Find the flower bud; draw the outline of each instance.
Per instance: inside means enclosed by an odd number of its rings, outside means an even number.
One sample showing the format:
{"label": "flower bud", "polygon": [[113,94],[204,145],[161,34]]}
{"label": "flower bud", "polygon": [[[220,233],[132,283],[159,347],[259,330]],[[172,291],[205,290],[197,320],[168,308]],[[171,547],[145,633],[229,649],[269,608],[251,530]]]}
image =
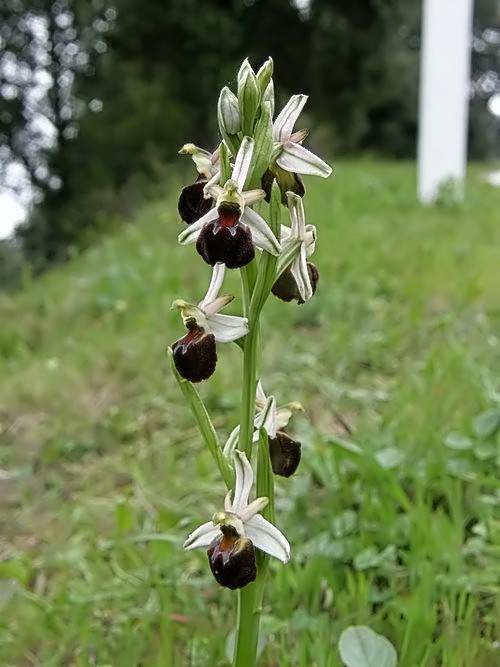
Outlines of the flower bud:
{"label": "flower bud", "polygon": [[272,468],[274,474],[285,477],[289,477],[296,471],[301,459],[301,443],[292,439],[283,431],[276,431],[276,438],[269,438],[269,449]]}
{"label": "flower bud", "polygon": [[256,75],[257,80],[262,99],[264,98],[265,92],[268,88],[272,78],[273,70],[273,61],[270,56],[263,64],[258,71]]}
{"label": "flower bud", "polygon": [[248,60],[246,58],[239,70],[238,77],[238,98],[243,136],[253,136],[253,127],[256,113],[260,103],[260,93],[256,76]]}
{"label": "flower bud", "polygon": [[223,135],[227,134],[232,135],[237,134],[241,128],[241,124],[238,99],[226,85],[221,91],[218,102],[218,119],[220,131]]}
{"label": "flower bud", "polygon": [[255,125],[254,136],[255,145],[253,165],[253,173],[257,179],[257,183],[265,173],[269,164],[273,147],[272,122],[272,117],[271,106],[269,102],[266,102],[261,105],[261,113],[259,118]]}
{"label": "flower bud", "polygon": [[[297,284],[290,268],[291,267],[287,267],[276,280],[271,290],[274,296],[286,302],[296,300],[299,305],[301,305],[306,302],[302,298],[298,289]],[[319,272],[317,268],[314,264],[307,262],[307,269],[313,295],[315,294],[319,280]]]}
{"label": "flower bud", "polygon": [[220,526],[222,533],[212,541],[207,551],[210,568],[216,580],[220,585],[233,590],[241,588],[256,580],[257,572],[254,547],[250,539],[239,536],[235,529],[230,526]]}
{"label": "flower bud", "polygon": [[271,116],[274,116],[275,105],[275,101],[274,88],[273,80],[271,79],[269,83],[263,93],[262,98],[262,102],[269,102],[271,111]]}
{"label": "flower bud", "polygon": [[255,255],[251,232],[249,228],[239,220],[241,211],[238,204],[223,201],[218,208],[219,218],[205,224],[201,230],[196,243],[197,250],[204,261],[213,266],[218,262],[224,263],[227,268],[240,268],[251,262]]}
{"label": "flower bud", "polygon": [[187,334],[172,345],[172,351],[174,363],[179,374],[184,378],[194,383],[202,381],[209,378],[215,371],[217,360],[215,337],[212,333],[207,333],[200,327],[194,325],[189,330]]}
{"label": "flower bud", "polygon": [[193,223],[209,211],[212,207],[214,202],[212,198],[204,198],[204,187],[207,182],[205,178],[200,178],[194,183],[186,186],[182,188],[178,203],[178,211],[181,219],[189,225]]}

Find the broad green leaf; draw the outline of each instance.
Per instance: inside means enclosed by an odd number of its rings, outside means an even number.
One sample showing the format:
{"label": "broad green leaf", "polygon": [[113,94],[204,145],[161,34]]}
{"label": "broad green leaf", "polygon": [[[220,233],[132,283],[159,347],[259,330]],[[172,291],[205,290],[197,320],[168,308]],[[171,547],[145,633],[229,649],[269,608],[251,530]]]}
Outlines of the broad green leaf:
{"label": "broad green leaf", "polygon": [[451,449],[459,450],[463,450],[471,448],[473,444],[472,440],[468,437],[460,433],[456,432],[451,432],[445,436],[444,441],[445,446]]}
{"label": "broad green leaf", "polygon": [[350,626],[341,634],[338,647],[341,658],[347,667],[396,667],[397,663],[397,654],[395,648],[387,638],[376,633],[368,627],[359,625],[361,626]]}
{"label": "broad green leaf", "polygon": [[473,420],[473,430],[476,436],[480,438],[485,439],[495,434],[500,428],[500,408],[492,408],[481,413]]}

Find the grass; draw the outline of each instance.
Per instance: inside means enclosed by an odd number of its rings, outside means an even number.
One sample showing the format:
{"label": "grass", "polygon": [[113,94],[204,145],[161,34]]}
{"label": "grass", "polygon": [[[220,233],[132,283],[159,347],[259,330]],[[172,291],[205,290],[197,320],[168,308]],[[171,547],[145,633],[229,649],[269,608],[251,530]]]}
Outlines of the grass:
{"label": "grass", "polygon": [[[498,491],[500,378],[500,229],[498,191],[482,182],[483,166],[471,167],[465,202],[425,208],[415,202],[413,165],[341,161],[333,180],[308,182],[307,214],[320,232],[315,261],[322,275],[315,299],[301,307],[272,300],[265,306],[263,374],[265,387],[282,402],[300,399],[306,410],[292,422],[290,432],[303,442],[303,460],[295,477],[278,483],[277,518],[292,545],[292,563],[271,565],[263,626],[265,643],[260,664],[267,667],[341,667],[337,644],[340,633],[351,624],[365,624],[388,637],[397,648],[400,667],[489,667],[500,662],[500,496]],[[183,333],[178,315],[168,310],[173,298],[200,299],[210,273],[192,248],[178,247],[175,197],[152,203],[123,231],[14,296],[0,295],[0,436],[0,664],[10,666],[224,666],[226,638],[234,627],[235,596],[212,581],[204,553],[182,551],[184,536],[220,506],[223,488],[169,371],[164,349]],[[239,401],[238,348],[220,345],[218,371],[200,390],[222,438],[235,426]],[[230,289],[238,290],[236,276],[230,275]]]}

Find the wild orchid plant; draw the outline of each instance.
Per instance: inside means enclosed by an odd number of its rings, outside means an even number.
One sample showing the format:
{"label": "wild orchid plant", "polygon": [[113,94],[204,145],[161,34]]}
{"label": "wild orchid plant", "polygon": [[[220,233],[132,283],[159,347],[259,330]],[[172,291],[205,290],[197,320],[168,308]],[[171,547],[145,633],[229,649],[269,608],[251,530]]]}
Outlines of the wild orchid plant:
{"label": "wild orchid plant", "polygon": [[[316,227],[306,223],[303,201],[305,190],[301,175],[329,176],[332,168],[302,145],[308,131],[293,128],[307,100],[306,95],[293,95],[274,121],[273,63],[270,57],[256,74],[246,59],[238,72],[237,96],[225,86],[219,96],[217,115],[222,141],[214,154],[187,143],[179,153],[191,155],[199,175],[196,182],[183,188],[179,201],[179,214],[188,227],[178,235],[181,245],[195,243],[199,256],[214,269],[207,293],[197,305],[178,298],[172,305],[180,311],[187,333],[169,348],[173,370],[184,395],[188,400],[202,436],[214,458],[227,489],[221,510],[191,533],[183,545],[185,549],[207,548],[209,566],[219,585],[239,591],[237,624],[233,666],[241,667],[255,666],[264,584],[270,555],[287,564],[290,558],[290,544],[274,523],[274,474],[289,477],[298,469],[302,446],[284,431],[297,402],[277,408],[275,396],[266,396],[260,378],[260,314],[270,294],[288,302],[306,303],[315,293],[319,276],[317,268],[309,261],[316,245]],[[234,341],[242,348],[243,362],[240,424],[231,433],[225,445],[221,444],[205,407],[193,384],[208,379],[217,368],[217,344]],[[227,268],[241,271],[243,316],[219,314],[235,297],[219,294]],[[254,466],[257,470],[254,493]]]}

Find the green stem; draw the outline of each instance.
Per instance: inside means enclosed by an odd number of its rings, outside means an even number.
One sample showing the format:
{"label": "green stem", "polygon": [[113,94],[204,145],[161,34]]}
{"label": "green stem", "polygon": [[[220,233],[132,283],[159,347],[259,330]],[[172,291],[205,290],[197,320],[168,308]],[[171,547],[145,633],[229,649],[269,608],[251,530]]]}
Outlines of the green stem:
{"label": "green stem", "polygon": [[241,402],[240,428],[239,437],[239,449],[245,452],[249,461],[251,461],[252,455],[252,442],[254,426],[255,396],[256,392],[258,357],[259,329],[259,324],[258,319],[250,325],[250,330],[245,339],[243,366],[243,382]]}
{"label": "green stem", "polygon": [[248,585],[239,591],[238,606],[237,633],[233,666],[236,667],[255,667],[257,654],[260,622],[261,604],[259,604],[258,595],[262,590],[257,581]]}
{"label": "green stem", "polygon": [[249,461],[251,461],[252,453],[253,424],[255,405],[255,396],[257,379],[259,334],[259,317],[252,318],[250,306],[252,299],[257,277],[256,265],[255,260],[240,270],[243,296],[244,314],[249,320],[249,332],[244,340],[243,353],[244,353],[243,364],[242,392],[240,416],[239,449],[245,453]]}

